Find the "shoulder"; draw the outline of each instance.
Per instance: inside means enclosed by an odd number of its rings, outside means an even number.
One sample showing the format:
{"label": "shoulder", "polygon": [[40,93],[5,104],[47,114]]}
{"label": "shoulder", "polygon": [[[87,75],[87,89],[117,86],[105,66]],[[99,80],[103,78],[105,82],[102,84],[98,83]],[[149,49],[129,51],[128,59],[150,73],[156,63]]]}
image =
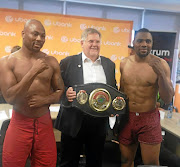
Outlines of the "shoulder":
{"label": "shoulder", "polygon": [[57,59],[55,57],[48,55],[44,55],[45,59],[47,59],[47,61],[49,61],[53,63],[54,62],[58,63]]}
{"label": "shoulder", "polygon": [[162,63],[164,65],[168,65],[167,61],[162,58],[159,57],[151,54],[150,57],[151,55],[151,59],[156,59]]}
{"label": "shoulder", "polygon": [[60,61],[62,62],[60,63],[65,63],[77,60],[78,59],[82,56],[80,54],[78,55],[74,55],[68,56]]}
{"label": "shoulder", "polygon": [[2,66],[10,65],[14,65],[16,63],[18,55],[16,56],[13,54],[9,54],[11,55],[2,56],[4,57],[0,58],[0,62],[1,66],[4,65]]}
{"label": "shoulder", "polygon": [[133,62],[135,59],[135,55],[131,55],[131,56],[126,57],[122,59],[121,60],[120,64],[122,65],[128,63],[128,61],[129,61]]}
{"label": "shoulder", "polygon": [[52,56],[48,55],[44,53],[42,53],[41,57],[43,58],[44,57],[47,63],[54,68],[58,68],[57,67],[59,68],[59,64],[56,58]]}
{"label": "shoulder", "polygon": [[107,63],[111,63],[109,64],[115,65],[115,63],[113,61],[106,57],[102,56],[100,56],[102,61],[105,61]]}

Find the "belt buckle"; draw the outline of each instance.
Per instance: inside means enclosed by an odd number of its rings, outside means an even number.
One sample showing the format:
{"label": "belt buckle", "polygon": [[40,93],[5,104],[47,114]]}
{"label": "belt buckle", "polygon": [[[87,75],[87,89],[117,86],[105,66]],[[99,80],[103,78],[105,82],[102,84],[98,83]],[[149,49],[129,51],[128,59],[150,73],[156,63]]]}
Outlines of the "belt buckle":
{"label": "belt buckle", "polygon": [[136,112],[136,116],[139,116],[140,114]]}

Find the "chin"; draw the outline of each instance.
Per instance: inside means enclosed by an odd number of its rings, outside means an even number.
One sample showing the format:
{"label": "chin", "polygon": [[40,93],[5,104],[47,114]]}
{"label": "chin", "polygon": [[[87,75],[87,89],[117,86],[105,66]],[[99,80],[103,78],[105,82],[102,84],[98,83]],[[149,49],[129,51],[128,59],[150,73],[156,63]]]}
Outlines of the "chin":
{"label": "chin", "polygon": [[147,54],[139,54],[139,57],[143,58],[149,55]]}
{"label": "chin", "polygon": [[90,55],[94,57],[94,56],[98,56],[100,54],[96,53],[91,53]]}
{"label": "chin", "polygon": [[40,52],[40,49],[33,49],[33,51],[37,53],[38,52]]}

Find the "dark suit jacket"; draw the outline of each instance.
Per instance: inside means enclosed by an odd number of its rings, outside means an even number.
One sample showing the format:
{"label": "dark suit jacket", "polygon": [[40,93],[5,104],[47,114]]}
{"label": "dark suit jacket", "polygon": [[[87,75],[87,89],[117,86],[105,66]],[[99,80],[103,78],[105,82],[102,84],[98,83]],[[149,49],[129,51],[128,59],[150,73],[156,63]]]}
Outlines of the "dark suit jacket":
{"label": "dark suit jacket", "polygon": [[[84,114],[83,113],[83,112],[75,108],[66,108],[61,105],[57,118],[55,122],[55,128],[60,130],[63,133],[72,136],[76,136],[80,129]],[[82,54],[78,54],[80,55],[76,55],[67,57],[60,62],[61,73],[66,89],[74,85],[84,84],[83,77],[82,58]],[[107,84],[112,86],[116,88],[115,71],[115,64],[109,59],[102,56],[101,57],[101,62],[106,76]]]}

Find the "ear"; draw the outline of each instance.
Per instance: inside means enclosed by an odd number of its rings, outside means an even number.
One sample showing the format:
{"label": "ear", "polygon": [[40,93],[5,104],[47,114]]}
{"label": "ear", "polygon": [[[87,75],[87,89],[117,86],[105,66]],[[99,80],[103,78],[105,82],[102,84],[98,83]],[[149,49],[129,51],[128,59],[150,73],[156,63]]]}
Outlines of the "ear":
{"label": "ear", "polygon": [[25,36],[24,29],[21,33],[22,35],[23,40],[24,38],[24,34]]}
{"label": "ear", "polygon": [[81,42],[81,46],[83,49],[84,40],[81,40],[80,44]]}

